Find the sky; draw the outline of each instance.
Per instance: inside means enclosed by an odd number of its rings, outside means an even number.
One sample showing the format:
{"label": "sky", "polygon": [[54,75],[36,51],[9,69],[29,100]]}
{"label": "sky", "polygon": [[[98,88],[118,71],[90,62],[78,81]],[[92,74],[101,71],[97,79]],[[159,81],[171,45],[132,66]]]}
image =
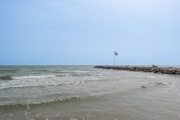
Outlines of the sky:
{"label": "sky", "polygon": [[0,65],[114,65],[114,50],[119,55],[115,57],[116,65],[180,65],[180,0],[0,0]]}

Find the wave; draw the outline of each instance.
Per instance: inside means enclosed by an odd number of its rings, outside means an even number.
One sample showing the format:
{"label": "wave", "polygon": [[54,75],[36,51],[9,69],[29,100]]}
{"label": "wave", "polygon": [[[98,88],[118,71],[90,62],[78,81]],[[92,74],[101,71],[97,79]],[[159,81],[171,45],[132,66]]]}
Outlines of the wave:
{"label": "wave", "polygon": [[11,86],[2,85],[4,86],[0,87],[0,90],[10,89],[14,89],[27,88],[31,88],[46,87],[61,86],[65,85],[64,86],[75,84],[75,85],[80,84],[92,82],[103,81],[108,81],[111,79],[97,79],[99,80],[95,79],[96,80],[92,79],[89,79],[85,80],[74,81],[76,80],[69,81],[66,81],[58,83],[57,82],[51,83],[44,83],[43,81],[39,84],[20,84],[22,85],[18,84],[14,86],[11,85]]}
{"label": "wave", "polygon": [[18,71],[20,70],[18,68],[17,70],[11,69],[5,69],[7,70],[0,69],[0,72],[10,72],[14,73]]}
{"label": "wave", "polygon": [[146,78],[150,79],[155,79],[157,77],[153,76],[150,76]]}
{"label": "wave", "polygon": [[82,73],[84,74],[68,74],[65,76],[101,76],[103,74],[92,74],[94,73],[90,74],[86,74]]}
{"label": "wave", "polygon": [[0,76],[0,80],[11,80],[14,79],[10,76]]}
{"label": "wave", "polygon": [[153,84],[158,85],[171,85],[172,83],[173,82],[166,83],[168,82],[156,82]]}
{"label": "wave", "polygon": [[140,87],[143,88],[147,88],[152,87],[161,86],[172,85],[172,82],[166,83],[168,82],[155,82],[153,83],[148,85],[144,85]]}
{"label": "wave", "polygon": [[39,70],[33,70],[36,71],[48,72],[53,73],[87,73],[91,71],[79,71],[81,70],[77,71],[79,70],[71,71],[64,71],[57,69],[41,69]]}
{"label": "wave", "polygon": [[75,72],[71,74],[61,74],[47,75],[36,75],[22,76],[13,77],[9,76],[2,76],[2,78],[0,77],[0,79],[4,79],[3,78],[6,79],[10,79],[8,80],[15,79],[15,80],[22,79],[39,79],[50,78],[61,77],[76,76],[100,76],[103,74],[93,73],[87,73],[89,74],[85,73],[81,73],[75,74]]}
{"label": "wave", "polygon": [[101,76],[103,74],[99,74],[95,73],[97,74],[90,74],[93,76]]}
{"label": "wave", "polygon": [[59,73],[89,73],[91,71],[59,71]]}
{"label": "wave", "polygon": [[52,75],[38,75],[40,76],[28,75],[30,76],[26,76],[12,77],[12,78],[16,80],[19,79],[37,79],[50,78],[54,78],[56,76]]}
{"label": "wave", "polygon": [[[51,98],[53,99],[45,100],[37,101],[33,101],[18,103],[12,103],[4,104],[0,105],[0,108],[6,108],[19,107],[34,106],[41,105],[39,106],[43,105],[56,103],[60,103],[73,102],[83,101],[94,100],[104,99],[104,97],[109,97],[122,94],[127,94],[129,92],[135,92],[134,89],[130,89],[132,90],[121,91],[117,92],[118,91],[114,92],[111,92],[111,90],[108,94],[107,92],[105,93],[99,91],[95,91],[93,92],[98,94],[93,95],[85,94],[87,95],[71,96],[67,95],[66,97],[54,98],[54,99],[51,97],[47,97],[46,95],[46,98]],[[161,82],[155,82],[153,83],[148,85],[142,86],[140,87],[144,89],[149,87],[162,86],[170,85],[173,83],[169,82],[171,83]],[[64,96],[65,95],[59,94],[56,95],[60,96]],[[97,93],[98,92],[100,93]]]}
{"label": "wave", "polygon": [[[65,96],[66,94],[61,93],[57,93],[53,95],[47,95],[46,98],[52,98],[52,99],[43,100],[39,101],[31,101],[19,103],[12,103],[4,104],[0,104],[0,108],[4,107],[11,108],[14,106],[14,107],[23,106],[28,106],[28,107],[30,106],[43,105],[57,103],[61,104],[62,103],[72,102],[87,101],[96,100],[103,99],[107,97],[118,96],[116,95],[127,93],[127,91],[116,92],[104,93],[100,91],[96,90],[97,91],[90,91],[98,94],[89,95],[91,94],[82,95],[84,94],[79,93],[79,95],[75,96],[72,94],[67,94],[67,96],[65,97],[61,97],[55,98],[53,99],[53,96],[56,95],[61,96]],[[74,96],[71,96],[72,95]]]}
{"label": "wave", "polygon": [[47,84],[33,85],[24,85],[10,86],[0,88],[0,90],[8,89],[12,89],[25,88],[29,88],[42,87],[48,87],[55,86],[68,85],[72,84],[74,81],[72,82],[61,83],[55,84]]}
{"label": "wave", "polygon": [[78,73],[87,73],[91,71],[73,71],[71,72]]}
{"label": "wave", "polygon": [[[87,101],[103,99],[109,97],[117,96],[121,95],[126,94],[129,92],[133,93],[131,92],[135,90],[130,89],[132,90],[118,91],[113,91],[115,92],[111,91],[107,92],[96,90],[90,92],[96,93],[94,94],[88,94],[88,92],[85,96],[85,94],[78,93],[80,94],[75,96],[72,94],[66,94],[60,93],[56,93],[52,95],[47,95],[46,98],[51,98],[49,99],[38,101],[31,101],[19,103],[12,103],[4,104],[0,104],[0,108],[5,107],[9,108],[21,106],[26,106],[24,107],[29,106],[27,107],[31,106],[44,105],[56,103],[60,104],[70,102],[72,103],[73,102]],[[55,96],[60,96],[62,97],[54,98],[52,97]]]}
{"label": "wave", "polygon": [[16,103],[2,104],[1,103],[0,108],[10,108],[14,107],[18,108],[16,107],[29,106],[27,107],[37,105],[42,105],[56,103],[61,103],[72,102],[70,103],[80,101],[90,100],[93,100],[98,99],[104,97],[104,95],[88,95],[90,96],[86,95],[88,96],[72,96],[56,99],[47,100],[37,101],[33,101],[18,103]]}

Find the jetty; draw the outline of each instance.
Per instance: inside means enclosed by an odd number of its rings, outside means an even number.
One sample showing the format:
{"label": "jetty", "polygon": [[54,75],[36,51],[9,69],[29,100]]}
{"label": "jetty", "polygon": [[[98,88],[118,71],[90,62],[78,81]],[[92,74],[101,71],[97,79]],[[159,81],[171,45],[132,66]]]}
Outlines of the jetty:
{"label": "jetty", "polygon": [[176,75],[180,75],[180,68],[172,67],[160,67],[155,65],[149,66],[128,66],[130,65],[124,66],[110,66],[106,65],[108,66],[95,66],[94,68],[110,69],[116,70],[120,70],[133,71],[145,72],[149,72],[163,74],[169,74]]}

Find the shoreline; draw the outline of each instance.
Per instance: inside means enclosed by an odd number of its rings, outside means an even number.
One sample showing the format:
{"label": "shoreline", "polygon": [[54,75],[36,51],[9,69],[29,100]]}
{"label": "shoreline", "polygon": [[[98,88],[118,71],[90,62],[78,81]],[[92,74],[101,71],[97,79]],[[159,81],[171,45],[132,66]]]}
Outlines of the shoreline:
{"label": "shoreline", "polygon": [[143,66],[128,66],[130,65],[124,66],[110,66],[106,65],[108,66],[95,66],[94,68],[110,69],[116,70],[120,70],[133,71],[145,72],[149,72],[163,74],[179,75],[180,75],[180,68],[172,67],[159,67],[155,65],[149,66],[151,67]]}

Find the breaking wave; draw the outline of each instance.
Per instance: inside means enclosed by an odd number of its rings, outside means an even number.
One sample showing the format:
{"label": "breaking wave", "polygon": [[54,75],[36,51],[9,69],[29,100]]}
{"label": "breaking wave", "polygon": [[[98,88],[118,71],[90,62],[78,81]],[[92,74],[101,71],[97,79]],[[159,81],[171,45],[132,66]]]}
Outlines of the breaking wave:
{"label": "breaking wave", "polygon": [[48,72],[53,73],[87,73],[91,71],[76,71],[78,70],[74,71],[64,71],[56,69],[55,70],[53,69],[42,69],[40,70],[33,70],[36,71]]}
{"label": "breaking wave", "polygon": [[37,79],[50,78],[54,78],[56,76],[52,75],[42,75],[38,76],[28,75],[30,76],[26,76],[12,77],[12,78],[16,80],[21,79]]}
{"label": "breaking wave", "polygon": [[[104,97],[112,96],[117,95],[123,94],[127,94],[127,92],[132,92],[130,93],[134,92],[134,89],[132,90],[133,89],[126,91],[107,93],[108,92],[101,94],[103,93],[98,91],[94,92],[98,94],[93,95],[88,94],[84,95],[74,96],[72,94],[69,96],[68,94],[67,96],[61,93],[57,95],[60,96],[65,96],[67,97],[61,97],[57,98],[47,97],[49,98],[53,98],[51,99],[45,100],[35,101],[26,102],[18,103],[11,103],[5,104],[0,105],[1,108],[5,108],[18,107],[35,106],[39,106],[48,104],[57,103],[61,103],[59,104],[69,102],[73,103],[71,102],[86,101],[91,100],[104,99]],[[161,82],[155,82],[153,83],[148,85],[142,86],[140,87],[144,89],[149,87],[164,86],[173,84],[170,82],[171,83]],[[56,84],[58,85],[62,85],[66,83],[60,83],[62,84]],[[54,95],[53,93],[52,97]],[[28,86],[31,87],[33,86]],[[98,92],[100,93],[97,93]]]}
{"label": "breaking wave", "polygon": [[77,74],[73,73],[71,74],[62,74],[48,75],[38,75],[40,76],[36,75],[22,76],[17,77],[5,76],[0,77],[0,79],[4,79],[2,78],[6,79],[10,79],[8,80],[15,79],[15,80],[22,79],[38,79],[51,78],[60,77],[75,76],[99,76],[103,74],[93,73],[87,73],[89,74],[85,73],[81,73]]}
{"label": "breaking wave", "polygon": [[109,96],[107,94],[103,94],[101,95],[94,95],[78,96],[72,96],[61,98],[56,99],[56,98],[49,100],[42,100],[38,102],[39,101],[33,101],[18,103],[14,103],[2,104],[1,103],[0,108],[7,107],[9,108],[10,107],[26,106],[37,105],[41,105],[55,103],[59,103],[72,102],[70,103],[79,101],[92,100],[99,99],[105,96]]}
{"label": "breaking wave", "polygon": [[16,82],[18,81],[11,81],[14,83],[10,84],[5,84],[1,86],[0,85],[0,90],[9,89],[13,89],[28,88],[37,88],[39,87],[44,88],[56,86],[56,87],[59,86],[64,86],[73,85],[73,84],[75,85],[87,83],[101,81],[110,81],[110,79],[87,79],[83,80],[84,79],[80,80],[75,80],[67,81],[69,80],[65,81],[45,81],[47,82],[41,81],[29,81],[28,84],[20,84],[18,83],[23,83],[22,81]]}
{"label": "breaking wave", "polygon": [[23,88],[28,88],[41,87],[46,87],[55,86],[68,85],[72,84],[74,82],[65,82],[67,83],[63,82],[62,83],[54,84],[46,84],[32,85],[21,85],[11,86],[7,86],[0,88],[0,90],[6,89],[10,89]]}

